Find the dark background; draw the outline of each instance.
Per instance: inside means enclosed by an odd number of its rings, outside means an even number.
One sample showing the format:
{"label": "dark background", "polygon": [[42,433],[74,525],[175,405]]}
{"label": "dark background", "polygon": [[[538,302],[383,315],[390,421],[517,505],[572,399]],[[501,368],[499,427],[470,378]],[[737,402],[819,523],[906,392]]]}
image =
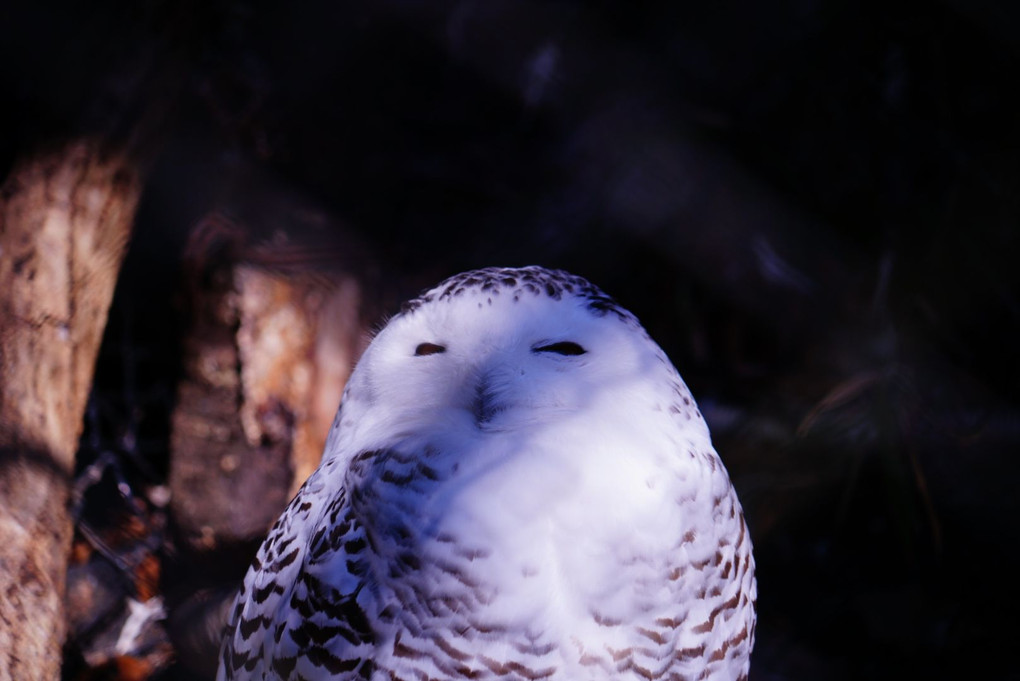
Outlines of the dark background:
{"label": "dark background", "polygon": [[[259,240],[308,228],[300,214],[308,205],[360,246],[350,265],[365,274],[380,313],[451,273],[475,266],[539,264],[570,269],[592,280],[637,314],[694,390],[743,501],[756,547],[760,599],[752,679],[1020,678],[1014,661],[1020,599],[1017,472],[1020,321],[1017,227],[1020,216],[1020,126],[1014,100],[1020,78],[1020,12],[1012,2],[731,1],[715,3],[574,1],[146,2],[9,2],[0,7],[0,178],[24,155],[67,138],[96,135],[136,146],[149,178],[104,341],[79,466],[83,473],[103,451],[125,489],[157,487],[166,476],[168,424],[179,373],[181,271],[187,234],[211,210],[234,216]],[[82,522],[105,522],[104,475],[80,483]],[[148,538],[168,580],[176,568],[172,533]],[[67,678],[98,678],[84,663],[72,634]],[[162,678],[188,678],[178,663],[160,672]]]}

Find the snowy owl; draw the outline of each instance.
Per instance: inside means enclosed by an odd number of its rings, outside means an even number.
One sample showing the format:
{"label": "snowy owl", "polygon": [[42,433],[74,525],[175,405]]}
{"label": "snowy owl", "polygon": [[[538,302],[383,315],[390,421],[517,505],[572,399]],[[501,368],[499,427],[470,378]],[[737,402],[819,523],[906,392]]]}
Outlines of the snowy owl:
{"label": "snowy owl", "polygon": [[371,342],[348,382],[321,464],[289,505],[258,552],[233,608],[221,654],[218,679],[366,679],[377,681],[433,679],[745,679],[754,638],[756,587],[751,542],[738,499],[690,392],[661,349],[649,338],[634,316],[586,280],[560,270],[486,268],[454,276],[405,305]]}

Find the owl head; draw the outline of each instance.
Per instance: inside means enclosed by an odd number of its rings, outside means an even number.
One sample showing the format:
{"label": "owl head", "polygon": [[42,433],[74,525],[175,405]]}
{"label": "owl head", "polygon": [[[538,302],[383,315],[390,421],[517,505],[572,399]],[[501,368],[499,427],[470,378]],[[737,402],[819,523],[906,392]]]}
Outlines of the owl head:
{"label": "owl head", "polygon": [[690,394],[660,348],[649,338],[634,316],[585,279],[565,272],[532,266],[520,268],[487,268],[456,275],[404,305],[370,344],[347,385],[343,410],[350,410],[348,425],[365,436],[359,446],[384,446],[371,441],[376,430],[388,437],[404,437],[431,428],[444,432],[485,437],[555,424],[566,426],[583,416],[585,427],[597,431],[602,425],[620,433],[620,421],[643,427],[672,427],[679,420],[708,436]]}

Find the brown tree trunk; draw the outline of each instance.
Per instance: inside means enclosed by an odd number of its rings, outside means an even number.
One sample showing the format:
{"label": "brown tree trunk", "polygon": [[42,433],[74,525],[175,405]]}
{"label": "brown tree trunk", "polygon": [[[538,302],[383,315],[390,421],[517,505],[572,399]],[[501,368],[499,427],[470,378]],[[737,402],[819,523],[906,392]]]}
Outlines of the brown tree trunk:
{"label": "brown tree trunk", "polygon": [[140,192],[139,174],[126,159],[91,142],[76,142],[18,164],[0,190],[0,679],[28,680],[59,679],[64,627],[62,600],[72,524],[68,511],[69,483],[96,356]]}
{"label": "brown tree trunk", "polygon": [[197,226],[185,257],[190,267],[186,277],[193,317],[185,342],[184,372],[172,418],[170,485],[174,521],[187,546],[199,553],[260,541],[296,491],[317,466],[345,383],[367,336],[363,312],[363,281],[339,264],[317,261],[345,244],[320,247],[320,251],[302,246],[300,229],[289,234],[286,243],[246,246],[247,227],[214,214]]}

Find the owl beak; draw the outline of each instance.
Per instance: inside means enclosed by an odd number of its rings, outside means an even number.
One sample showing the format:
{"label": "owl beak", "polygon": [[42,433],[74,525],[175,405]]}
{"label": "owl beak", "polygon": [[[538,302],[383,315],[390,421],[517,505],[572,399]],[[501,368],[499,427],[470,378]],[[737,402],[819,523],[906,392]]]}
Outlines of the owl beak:
{"label": "owl beak", "polygon": [[478,373],[474,388],[470,408],[476,427],[482,430],[491,430],[495,419],[508,408],[505,392],[505,381],[506,367],[490,367]]}
{"label": "owl beak", "polygon": [[479,429],[486,429],[496,415],[505,409],[499,402],[488,376],[483,376],[476,385],[471,409],[476,425]]}

